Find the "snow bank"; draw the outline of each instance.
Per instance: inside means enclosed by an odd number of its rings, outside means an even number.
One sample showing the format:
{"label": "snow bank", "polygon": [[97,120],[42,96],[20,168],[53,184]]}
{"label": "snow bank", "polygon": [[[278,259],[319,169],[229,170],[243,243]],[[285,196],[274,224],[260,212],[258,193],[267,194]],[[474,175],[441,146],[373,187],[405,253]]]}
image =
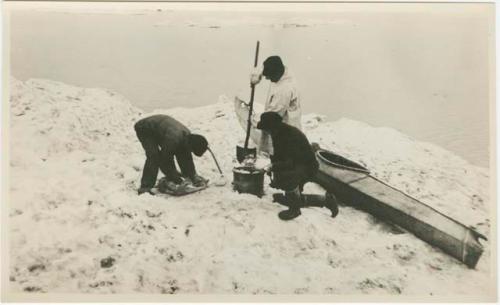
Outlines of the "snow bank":
{"label": "snow bank", "polygon": [[[11,78],[11,106],[10,137],[11,141],[9,217],[10,251],[10,286],[13,291],[38,292],[219,294],[327,294],[488,295],[492,274],[488,244],[476,270],[470,270],[457,261],[409,234],[403,234],[367,214],[344,206],[336,219],[330,218],[327,210],[318,208],[304,209],[302,217],[290,222],[282,222],[276,217],[281,207],[270,200],[272,190],[266,187],[266,195],[262,198],[234,193],[229,184],[184,197],[136,195],[144,158],[142,148],[133,131],[133,123],[145,115],[121,96],[108,90],[79,88],[47,80],[19,81]],[[473,166],[435,145],[417,142],[391,129],[374,127],[346,119],[326,123],[323,117],[312,114],[304,116],[305,130],[310,139],[370,168],[377,177],[488,235],[490,230],[488,189],[489,179],[487,170]],[[232,110],[233,103],[223,96],[217,104],[192,109],[179,108],[153,111],[172,115],[197,132],[207,137],[228,180],[232,179],[236,145],[244,138]],[[213,181],[219,177],[210,155],[195,159],[199,173]],[[320,187],[308,184],[308,191],[321,192]]]}

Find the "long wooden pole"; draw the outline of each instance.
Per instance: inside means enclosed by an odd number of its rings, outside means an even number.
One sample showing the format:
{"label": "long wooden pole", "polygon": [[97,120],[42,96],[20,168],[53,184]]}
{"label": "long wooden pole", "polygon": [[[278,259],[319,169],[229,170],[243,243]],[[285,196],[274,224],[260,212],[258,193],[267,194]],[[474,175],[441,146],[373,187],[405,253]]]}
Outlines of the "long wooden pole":
{"label": "long wooden pole", "polygon": [[[244,148],[247,149],[250,135],[251,125],[251,118],[253,110],[253,106],[255,89],[255,84],[251,84],[251,94],[249,106],[249,112],[247,124],[247,130]],[[257,41],[256,47],[254,64],[254,68],[257,67],[258,62],[259,48],[259,41]]]}

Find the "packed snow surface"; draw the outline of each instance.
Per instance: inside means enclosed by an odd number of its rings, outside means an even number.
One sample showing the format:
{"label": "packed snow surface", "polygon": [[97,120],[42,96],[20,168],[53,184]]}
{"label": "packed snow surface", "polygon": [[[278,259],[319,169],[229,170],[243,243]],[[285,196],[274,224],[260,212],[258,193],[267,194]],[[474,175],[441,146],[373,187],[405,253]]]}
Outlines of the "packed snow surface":
{"label": "packed snow surface", "polygon": [[[363,212],[349,207],[341,207],[338,217],[333,220],[325,208],[306,208],[298,219],[288,222],[279,221],[277,213],[284,208],[271,200],[272,190],[266,185],[266,195],[262,198],[234,192],[230,182],[222,187],[212,186],[201,192],[182,197],[136,195],[145,155],[133,129],[134,122],[152,113],[143,113],[123,97],[109,90],[80,88],[53,81],[34,79],[23,82],[10,78],[10,197],[8,202],[9,228],[10,289],[17,292],[144,293],[189,294],[292,294],[455,295],[488,295],[492,277],[490,246],[485,242],[485,251],[474,271],[409,233],[403,233]],[[487,169],[476,167],[447,151],[431,144],[416,141],[392,129],[375,127],[347,119],[327,123],[321,115],[309,114],[303,117],[304,130],[311,140],[369,168],[376,177],[488,236],[490,232],[489,174]],[[232,99],[222,96],[217,103],[194,109],[178,108],[154,111],[171,115],[187,125],[192,131],[206,136],[224,172],[224,177],[231,181],[237,146],[245,138],[234,114]],[[198,173],[214,182],[221,178],[209,153],[195,160]],[[307,192],[324,192],[319,186],[308,184]]]}

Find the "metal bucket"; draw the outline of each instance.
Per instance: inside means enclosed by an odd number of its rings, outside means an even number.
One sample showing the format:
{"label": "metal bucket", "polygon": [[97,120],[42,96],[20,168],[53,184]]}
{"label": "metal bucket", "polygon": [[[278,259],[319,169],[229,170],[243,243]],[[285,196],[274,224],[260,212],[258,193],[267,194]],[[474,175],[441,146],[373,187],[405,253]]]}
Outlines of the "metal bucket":
{"label": "metal bucket", "polygon": [[240,166],[233,168],[233,189],[241,193],[247,193],[255,195],[259,197],[263,197],[264,170],[251,167]]}

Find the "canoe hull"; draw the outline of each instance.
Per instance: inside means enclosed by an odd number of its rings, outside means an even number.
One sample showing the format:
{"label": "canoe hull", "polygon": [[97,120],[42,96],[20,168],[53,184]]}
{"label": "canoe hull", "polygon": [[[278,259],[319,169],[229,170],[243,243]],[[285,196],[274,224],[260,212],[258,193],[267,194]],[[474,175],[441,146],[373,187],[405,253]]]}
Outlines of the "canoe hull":
{"label": "canoe hull", "polygon": [[416,236],[459,260],[471,268],[475,267],[483,251],[483,247],[478,240],[480,234],[425,204],[399,191],[370,175],[368,171],[358,171],[337,166],[323,157],[334,153],[323,150],[317,150],[316,155],[321,167],[315,181],[329,191],[333,192],[339,200],[345,204],[363,210],[384,221],[393,223],[407,230]]}

